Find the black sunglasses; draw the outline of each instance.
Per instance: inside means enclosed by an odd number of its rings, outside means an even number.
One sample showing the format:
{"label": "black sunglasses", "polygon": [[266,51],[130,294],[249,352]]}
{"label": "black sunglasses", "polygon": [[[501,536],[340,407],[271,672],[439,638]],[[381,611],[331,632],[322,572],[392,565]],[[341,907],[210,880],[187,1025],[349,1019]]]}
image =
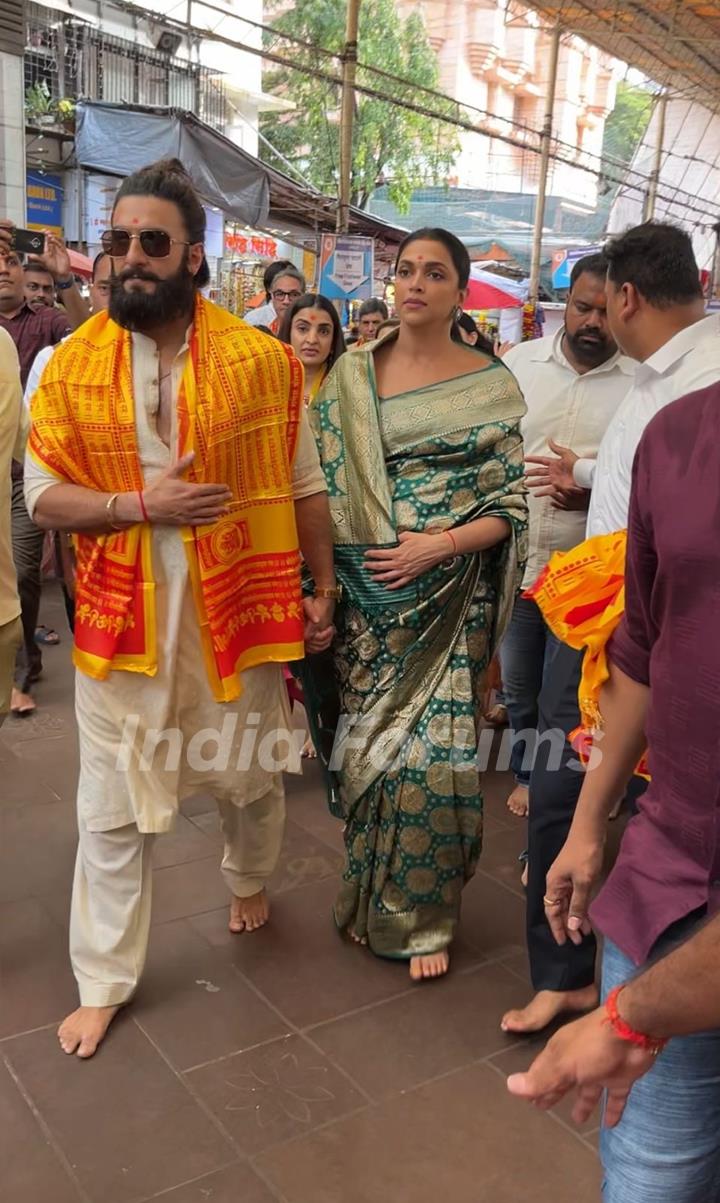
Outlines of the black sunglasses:
{"label": "black sunglasses", "polygon": [[125,257],[129,252],[132,240],[137,238],[144,254],[153,259],[161,259],[169,256],[173,245],[190,246],[191,242],[174,239],[165,230],[152,228],[138,231],[129,231],[119,228],[114,228],[104,232],[101,236],[100,241],[104,252],[112,257]]}

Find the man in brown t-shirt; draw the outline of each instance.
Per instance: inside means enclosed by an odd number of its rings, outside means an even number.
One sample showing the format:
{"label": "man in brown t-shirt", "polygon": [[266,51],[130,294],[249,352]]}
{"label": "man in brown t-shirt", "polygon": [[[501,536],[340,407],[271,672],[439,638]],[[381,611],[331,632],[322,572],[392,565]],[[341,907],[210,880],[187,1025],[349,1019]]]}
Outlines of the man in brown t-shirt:
{"label": "man in brown t-shirt", "polygon": [[[65,310],[45,307],[33,309],[25,300],[25,274],[21,256],[11,248],[12,223],[0,219],[0,329],[4,328],[13,340],[18,354],[23,388],[36,354],[45,347],[57,344],[90,315],[87,303],[78,290],[71,271],[68,252],[60,239],[47,234],[45,254],[36,260],[50,272],[63,299]],[[43,533],[30,519],[24,502],[21,466],[14,461],[12,475],[12,544],[22,610],[23,640],[22,658],[11,703],[11,710],[22,717],[30,714],[36,707],[29,690],[42,671],[42,657],[35,640],[40,600]]]}

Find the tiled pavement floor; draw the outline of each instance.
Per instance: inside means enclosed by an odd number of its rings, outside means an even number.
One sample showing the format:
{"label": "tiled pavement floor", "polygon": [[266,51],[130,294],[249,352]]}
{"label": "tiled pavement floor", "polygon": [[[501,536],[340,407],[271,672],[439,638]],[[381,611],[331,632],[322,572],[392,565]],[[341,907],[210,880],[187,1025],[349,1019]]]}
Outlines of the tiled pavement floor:
{"label": "tiled pavement floor", "polygon": [[66,951],[68,906],[75,839],[74,792],[77,767],[68,637],[61,610],[51,593],[42,614],[64,636],[61,647],[47,649],[37,717],[23,721],[8,719],[0,735],[0,1149],[0,1198],[8,1203],[134,1203],[155,1198],[174,1203],[432,1203],[444,1196],[463,1203],[595,1203],[599,1187],[595,1130],[575,1131],[565,1108],[548,1115],[514,1101],[505,1090],[505,1074],[529,1063],[534,1046],[505,1037],[497,1026],[502,1011],[528,998],[523,942],[523,907],[516,858],[523,844],[523,826],[503,809],[510,782],[500,775],[487,778],[487,840],[479,874],[465,894],[463,921],[449,977],[433,985],[411,986],[405,966],[380,960],[339,940],[329,916],[340,863],[340,826],[327,814],[316,768],[288,781],[288,832],[282,861],[272,885],[273,921],[263,933],[231,937],[226,929],[227,901],[218,870],[220,839],[212,803],[199,801],[184,808],[175,833],[156,842],[154,919],[147,972],[136,1001],[118,1021],[96,1060],[84,1064],[58,1051],[56,1023],[76,1002]]}

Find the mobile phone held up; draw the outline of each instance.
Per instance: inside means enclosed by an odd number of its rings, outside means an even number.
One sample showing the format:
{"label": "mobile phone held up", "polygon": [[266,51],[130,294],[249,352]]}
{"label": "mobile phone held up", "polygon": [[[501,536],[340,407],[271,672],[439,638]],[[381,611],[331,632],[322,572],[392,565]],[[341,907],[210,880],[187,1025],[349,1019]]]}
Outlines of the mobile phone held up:
{"label": "mobile phone held up", "polygon": [[11,230],[11,248],[21,254],[29,254],[42,255],[45,250],[46,237],[44,233],[15,227]]}

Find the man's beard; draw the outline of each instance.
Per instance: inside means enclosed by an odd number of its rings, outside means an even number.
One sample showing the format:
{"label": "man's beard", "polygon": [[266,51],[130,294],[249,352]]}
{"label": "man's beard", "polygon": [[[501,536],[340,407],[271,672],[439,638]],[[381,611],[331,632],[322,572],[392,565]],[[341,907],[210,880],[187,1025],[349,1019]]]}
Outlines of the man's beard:
{"label": "man's beard", "polygon": [[573,354],[578,361],[591,367],[601,365],[615,354],[616,348],[609,338],[599,335],[590,338],[581,334],[570,334],[566,327],[565,337]]}
{"label": "man's beard", "polygon": [[[163,279],[141,267],[130,267],[110,279],[109,315],[117,323],[128,330],[142,332],[160,327],[181,317],[190,317],[194,309],[196,293],[195,277],[188,269],[187,247],[183,259],[177,273]],[[126,290],[125,282],[134,279],[155,282],[155,290],[151,294],[140,290]]]}

